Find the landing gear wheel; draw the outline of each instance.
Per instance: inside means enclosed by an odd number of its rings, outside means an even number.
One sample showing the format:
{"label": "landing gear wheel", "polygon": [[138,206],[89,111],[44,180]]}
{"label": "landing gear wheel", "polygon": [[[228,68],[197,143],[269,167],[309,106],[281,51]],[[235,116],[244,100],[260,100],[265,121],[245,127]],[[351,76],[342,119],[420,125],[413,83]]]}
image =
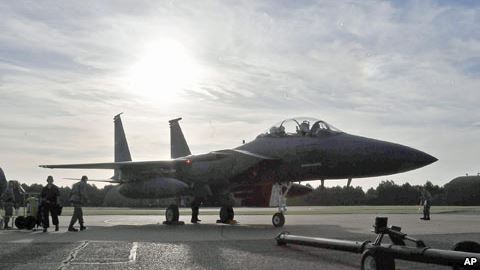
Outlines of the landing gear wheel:
{"label": "landing gear wheel", "polygon": [[20,216],[16,218],[14,224],[15,222],[15,226],[19,229],[24,229],[26,224],[26,218],[22,216]]}
{"label": "landing gear wheel", "polygon": [[220,222],[223,223],[227,223],[234,220],[234,211],[232,207],[223,206],[220,210]]}
{"label": "landing gear wheel", "polygon": [[167,224],[170,224],[178,222],[179,218],[179,210],[177,205],[173,205],[173,204],[167,207],[165,214]]}
{"label": "landing gear wheel", "polygon": [[377,254],[379,253],[371,250],[367,250],[363,252],[361,262],[361,269],[364,270],[395,270],[395,263],[394,258],[385,254]]}
{"label": "landing gear wheel", "polygon": [[31,216],[27,216],[25,222],[25,228],[28,230],[32,230],[35,226],[36,225],[36,221],[35,217]]}
{"label": "landing gear wheel", "polygon": [[276,227],[283,227],[283,226],[285,223],[285,217],[283,213],[279,212],[278,212],[274,214],[272,218],[272,224]]}

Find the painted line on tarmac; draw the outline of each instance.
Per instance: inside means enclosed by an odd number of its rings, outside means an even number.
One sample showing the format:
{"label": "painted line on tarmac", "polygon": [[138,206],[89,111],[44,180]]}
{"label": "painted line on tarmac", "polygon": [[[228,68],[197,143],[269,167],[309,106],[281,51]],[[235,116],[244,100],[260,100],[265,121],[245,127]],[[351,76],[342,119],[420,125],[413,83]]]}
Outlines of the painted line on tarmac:
{"label": "painted line on tarmac", "polygon": [[126,221],[122,222],[122,220],[108,219],[106,220],[104,220],[103,223],[110,225],[114,225],[112,226],[119,225],[134,226],[147,225],[151,225],[155,223],[147,223],[137,222],[133,221],[133,222]]}
{"label": "painted line on tarmac", "polygon": [[58,270],[62,270],[69,266],[76,257],[78,253],[88,245],[88,241],[83,241],[80,245],[75,248],[70,252],[68,257],[66,260],[62,261],[62,265],[61,265],[56,269]]}
{"label": "painted line on tarmac", "polygon": [[115,265],[126,264],[135,263],[136,261],[137,256],[138,242],[133,242],[130,251],[128,259],[128,261],[122,261],[102,262],[72,262],[68,265]]}
{"label": "painted line on tarmac", "polygon": [[134,263],[136,260],[138,246],[138,242],[133,242],[132,247],[130,251],[129,260],[130,263]]}
{"label": "painted line on tarmac", "polygon": [[30,243],[34,241],[34,239],[30,239],[26,238],[28,239],[23,239],[11,241],[11,243]]}

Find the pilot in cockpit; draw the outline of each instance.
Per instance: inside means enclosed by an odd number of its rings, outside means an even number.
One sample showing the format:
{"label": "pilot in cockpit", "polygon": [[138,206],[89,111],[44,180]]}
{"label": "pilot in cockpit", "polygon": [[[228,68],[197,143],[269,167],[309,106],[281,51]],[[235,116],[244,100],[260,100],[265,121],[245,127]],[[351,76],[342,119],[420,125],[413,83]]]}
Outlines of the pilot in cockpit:
{"label": "pilot in cockpit", "polygon": [[270,129],[270,134],[278,136],[284,136],[286,134],[285,131],[285,127],[281,125],[279,127],[275,127],[275,126]]}
{"label": "pilot in cockpit", "polygon": [[304,136],[309,133],[310,129],[310,125],[309,121],[305,120],[300,124],[299,130],[298,128],[297,132],[301,135]]}
{"label": "pilot in cockpit", "polygon": [[320,128],[320,126],[319,122],[317,122],[312,126],[310,135],[313,136],[317,135],[318,132]]}
{"label": "pilot in cockpit", "polygon": [[314,123],[311,129],[310,134],[312,136],[317,136],[321,134],[330,134],[331,130],[330,128],[325,122],[321,121],[316,121],[318,122]]}

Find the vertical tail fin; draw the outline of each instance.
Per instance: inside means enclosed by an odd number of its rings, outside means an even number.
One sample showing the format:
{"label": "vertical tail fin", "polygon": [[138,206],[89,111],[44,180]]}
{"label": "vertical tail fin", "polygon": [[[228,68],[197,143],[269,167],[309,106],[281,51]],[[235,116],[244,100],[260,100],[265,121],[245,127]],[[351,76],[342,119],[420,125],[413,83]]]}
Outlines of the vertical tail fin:
{"label": "vertical tail fin", "polygon": [[0,170],[0,193],[3,193],[6,188],[7,184],[7,181],[4,173],[1,167]]}
{"label": "vertical tail fin", "polygon": [[[114,162],[128,161],[132,160],[128,145],[120,116],[122,113],[115,116],[114,117]],[[113,179],[120,179],[120,173],[119,169],[115,169]]]}
{"label": "vertical tail fin", "polygon": [[114,135],[115,145],[114,154],[115,158],[114,161],[116,162],[127,161],[132,161],[131,156],[126,138],[120,116],[122,114],[119,114],[114,117],[115,134]]}
{"label": "vertical tail fin", "polygon": [[183,118],[178,118],[169,121],[170,125],[170,129],[171,151],[171,159],[175,158],[187,156],[191,154],[190,150],[179,124],[179,121]]}

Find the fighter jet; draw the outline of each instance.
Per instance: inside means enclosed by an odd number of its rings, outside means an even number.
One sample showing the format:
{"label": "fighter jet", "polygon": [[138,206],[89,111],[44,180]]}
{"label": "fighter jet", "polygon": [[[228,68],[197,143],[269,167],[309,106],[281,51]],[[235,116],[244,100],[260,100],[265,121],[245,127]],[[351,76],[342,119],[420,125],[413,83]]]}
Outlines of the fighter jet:
{"label": "fighter jet", "polygon": [[[49,165],[39,165],[46,168],[99,169],[114,169],[114,175],[108,182],[119,183],[119,192],[126,197],[135,198],[163,198],[189,195],[199,198],[217,198],[221,205],[219,222],[230,223],[234,219],[233,200],[240,200],[241,205],[262,207],[277,206],[279,211],[272,216],[272,224],[277,227],[283,226],[285,222],[286,200],[287,195],[298,195],[308,193],[311,189],[295,182],[315,180],[347,179],[349,185],[352,178],[373,177],[401,173],[422,167],[437,161],[435,157],[415,149],[398,144],[349,134],[338,129],[324,121],[311,118],[293,118],[279,122],[250,142],[241,145],[233,149],[219,150],[204,154],[192,155],[179,123],[181,118],[170,120],[171,160],[153,161],[132,161],[120,115],[116,115],[114,119],[115,137],[114,162],[81,164]],[[179,220],[178,206],[174,203],[166,209],[166,224],[173,224]]]}

